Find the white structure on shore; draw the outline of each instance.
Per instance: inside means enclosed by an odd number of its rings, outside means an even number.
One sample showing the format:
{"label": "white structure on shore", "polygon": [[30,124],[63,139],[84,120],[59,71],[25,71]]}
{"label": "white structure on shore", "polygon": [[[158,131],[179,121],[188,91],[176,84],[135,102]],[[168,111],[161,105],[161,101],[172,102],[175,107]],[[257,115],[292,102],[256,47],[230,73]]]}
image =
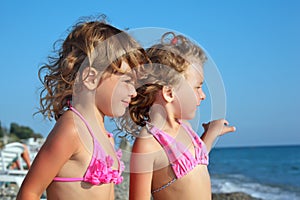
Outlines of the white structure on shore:
{"label": "white structure on shore", "polygon": [[[9,140],[3,138],[3,145],[0,149],[0,191],[10,191],[11,184],[15,185],[20,188],[22,182],[26,175],[28,171],[26,163],[22,157],[22,155],[27,147],[29,155],[31,164],[35,157],[45,140],[46,139],[40,138],[30,138],[22,141],[22,143],[18,142],[6,143],[4,142]],[[18,162],[18,169],[12,169],[12,165],[16,162]],[[0,198],[1,196],[3,192],[0,192]]]}

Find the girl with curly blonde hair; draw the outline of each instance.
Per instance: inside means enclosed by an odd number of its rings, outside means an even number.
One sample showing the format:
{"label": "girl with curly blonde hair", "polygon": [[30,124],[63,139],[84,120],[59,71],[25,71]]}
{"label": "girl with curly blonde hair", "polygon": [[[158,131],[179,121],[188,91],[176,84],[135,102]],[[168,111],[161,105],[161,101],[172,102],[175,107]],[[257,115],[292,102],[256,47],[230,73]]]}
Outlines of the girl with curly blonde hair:
{"label": "girl with curly blonde hair", "polygon": [[117,117],[123,115],[132,98],[136,96],[136,91],[134,87],[135,75],[138,70],[147,59],[145,52],[134,39],[125,32],[108,24],[103,20],[82,21],[76,24],[71,30],[54,57],[49,57],[49,63],[41,67],[39,74],[44,87],[40,95],[41,113],[50,119],[54,118],[56,123],[36,157],[18,193],[17,199],[39,199],[45,190],[47,191],[47,199],[110,199],[114,199],[114,185],[122,182],[123,178],[121,174],[124,169],[120,151],[115,151],[113,137],[104,127],[104,116]]}
{"label": "girl with curly blonde hair", "polygon": [[163,35],[159,44],[156,44],[146,50],[148,56],[151,61],[145,68],[146,72],[145,75],[140,77],[138,81],[137,96],[132,99],[129,107],[128,114],[121,118],[118,122],[121,128],[136,137],[132,149],[130,168],[130,200],[149,200],[151,196],[155,199],[171,200],[180,199],[199,199],[204,200],[211,199],[211,188],[210,179],[207,167],[208,163],[208,154],[214,141],[218,135],[220,135],[236,130],[231,126],[227,126],[228,122],[224,119],[216,120],[204,125],[205,131],[201,138],[196,134],[187,120],[193,119],[197,108],[206,97],[202,89],[202,85],[204,81],[203,66],[206,60],[206,56],[203,50],[183,35],[177,35],[172,32],[168,32]]}

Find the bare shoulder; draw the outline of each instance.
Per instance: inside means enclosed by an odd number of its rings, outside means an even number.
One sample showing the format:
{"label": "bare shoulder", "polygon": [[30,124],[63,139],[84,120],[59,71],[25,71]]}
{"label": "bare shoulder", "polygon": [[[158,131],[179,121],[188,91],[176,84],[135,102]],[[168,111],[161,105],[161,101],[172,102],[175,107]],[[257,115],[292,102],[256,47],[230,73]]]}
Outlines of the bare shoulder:
{"label": "bare shoulder", "polygon": [[134,143],[133,145],[132,152],[137,153],[151,153],[157,151],[160,147],[160,146],[154,137],[144,128],[145,129],[142,129],[139,135],[140,136],[136,138]]}
{"label": "bare shoulder", "polygon": [[160,155],[159,152],[161,152],[162,148],[160,145],[152,135],[148,133],[146,129],[143,129],[140,134],[135,140],[132,150],[130,166],[131,173],[145,173],[152,172],[154,168],[154,164],[157,159],[158,159]]}
{"label": "bare shoulder", "polygon": [[73,150],[77,148],[79,144],[78,131],[75,125],[73,116],[71,112],[65,112],[57,121],[54,127],[49,134],[46,141],[44,146],[51,148],[64,149],[71,147]]}
{"label": "bare shoulder", "polygon": [[50,185],[52,181],[55,176],[59,175],[61,169],[65,164],[73,155],[77,153],[79,143],[76,141],[78,140],[76,136],[77,135],[76,130],[74,127],[74,123],[71,113],[66,113],[58,119],[54,127],[48,136],[45,142],[42,146],[34,160],[30,169],[27,176],[31,178],[28,178],[24,181],[33,188],[39,186],[41,193]]}

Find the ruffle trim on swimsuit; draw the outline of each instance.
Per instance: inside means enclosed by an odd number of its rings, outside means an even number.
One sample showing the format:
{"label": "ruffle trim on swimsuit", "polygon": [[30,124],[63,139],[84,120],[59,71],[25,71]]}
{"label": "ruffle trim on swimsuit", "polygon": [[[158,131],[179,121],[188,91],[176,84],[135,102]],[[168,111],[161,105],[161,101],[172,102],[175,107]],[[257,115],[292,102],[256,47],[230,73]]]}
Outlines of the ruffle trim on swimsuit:
{"label": "ruffle trim on swimsuit", "polygon": [[[96,185],[108,183],[120,184],[123,180],[123,176],[121,176],[122,171],[125,169],[125,164],[121,161],[120,163],[119,170],[112,169],[113,161],[112,157],[108,155],[107,155],[104,162],[104,160],[95,159],[91,159],[94,161],[90,164],[89,169],[84,177],[84,181]],[[122,156],[122,152],[120,148],[116,153],[116,154],[119,160]]]}

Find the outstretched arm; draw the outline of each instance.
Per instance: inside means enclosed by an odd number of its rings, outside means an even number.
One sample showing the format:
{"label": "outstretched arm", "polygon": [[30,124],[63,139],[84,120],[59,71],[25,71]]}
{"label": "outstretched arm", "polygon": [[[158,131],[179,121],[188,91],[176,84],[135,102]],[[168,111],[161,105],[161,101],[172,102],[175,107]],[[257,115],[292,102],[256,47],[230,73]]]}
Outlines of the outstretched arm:
{"label": "outstretched arm", "polygon": [[204,142],[206,145],[208,153],[211,149],[214,142],[217,137],[225,134],[231,132],[233,132],[237,129],[233,126],[229,126],[229,122],[227,120],[223,119],[217,119],[219,120],[214,120],[208,123],[203,123],[202,125],[204,129],[204,133],[202,134],[201,138]]}

